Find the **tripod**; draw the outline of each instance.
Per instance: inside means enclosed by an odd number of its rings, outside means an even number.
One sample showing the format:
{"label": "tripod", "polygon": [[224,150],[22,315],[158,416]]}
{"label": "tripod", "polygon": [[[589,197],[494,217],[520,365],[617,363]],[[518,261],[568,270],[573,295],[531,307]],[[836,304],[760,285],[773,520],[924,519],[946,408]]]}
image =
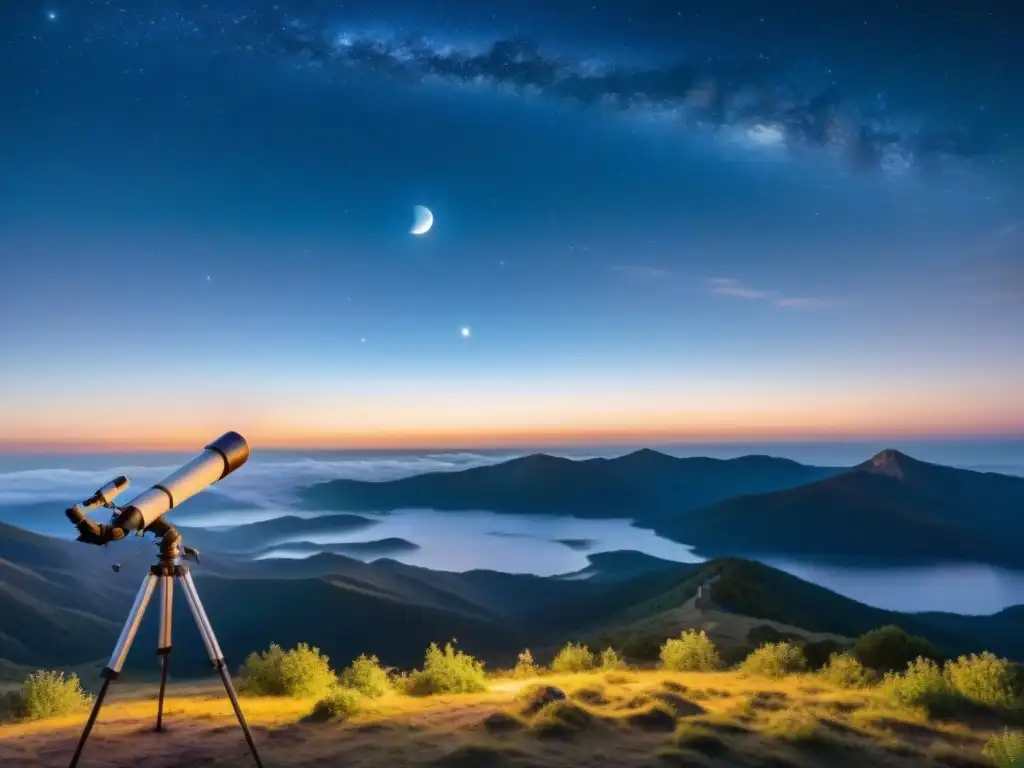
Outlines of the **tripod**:
{"label": "tripod", "polygon": [[243,714],[221,650],[200,599],[187,565],[180,559],[192,557],[198,560],[198,552],[187,547],[179,549],[181,537],[172,526],[164,524],[160,526],[160,553],[157,564],[152,566],[144,578],[107,666],[102,670],[103,683],[83,731],[70,764],[70,768],[75,768],[94,725],[111,682],[119,676],[140,624],[158,583],[161,587],[162,604],[160,618],[158,653],[161,659],[161,677],[155,731],[164,732],[163,721],[164,699],[171,646],[171,630],[173,610],[173,589],[175,580],[181,585],[211,662],[218,672],[253,757],[258,768],[264,767]]}

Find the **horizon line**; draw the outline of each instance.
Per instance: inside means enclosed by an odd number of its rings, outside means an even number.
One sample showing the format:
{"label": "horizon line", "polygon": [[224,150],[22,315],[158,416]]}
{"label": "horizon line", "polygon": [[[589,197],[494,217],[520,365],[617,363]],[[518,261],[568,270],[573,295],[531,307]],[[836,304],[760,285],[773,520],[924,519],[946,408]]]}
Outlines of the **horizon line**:
{"label": "horizon line", "polygon": [[[897,442],[901,441],[930,442],[987,440],[997,442],[1024,440],[1024,429],[977,430],[885,432],[866,433],[846,432],[804,432],[793,434],[754,432],[745,435],[714,433],[683,433],[653,430],[575,432],[571,433],[527,433],[469,437],[430,440],[410,435],[408,440],[361,436],[353,438],[288,439],[248,440],[250,447],[260,451],[363,452],[404,453],[548,450],[625,447],[630,448],[655,448],[688,445],[777,445]],[[27,454],[129,453],[198,451],[217,435],[212,434],[204,440],[172,438],[132,442],[108,441],[44,441],[0,440],[0,455]]]}

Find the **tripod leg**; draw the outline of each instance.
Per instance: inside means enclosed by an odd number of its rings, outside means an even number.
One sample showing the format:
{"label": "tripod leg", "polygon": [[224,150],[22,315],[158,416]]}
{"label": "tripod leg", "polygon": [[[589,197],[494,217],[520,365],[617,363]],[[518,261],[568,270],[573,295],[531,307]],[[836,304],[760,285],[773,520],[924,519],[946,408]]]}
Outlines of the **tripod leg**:
{"label": "tripod leg", "polygon": [[241,708],[223,656],[188,569],[181,568],[180,575],[184,591],[192,613],[200,632],[212,663],[216,667],[255,762],[258,768],[263,768],[262,762]]}
{"label": "tripod leg", "polygon": [[159,644],[157,653],[161,656],[161,677],[158,701],[158,709],[155,729],[158,733],[163,731],[163,717],[164,701],[168,667],[171,651],[171,630],[173,611],[173,586],[174,578],[165,572],[159,578],[161,583],[162,597]]}
{"label": "tripod leg", "polygon": [[143,616],[152,596],[158,577],[151,572],[145,576],[107,666],[102,671],[103,683],[78,743],[69,768],[75,768],[96,720],[108,689],[110,682],[118,677],[120,673]]}

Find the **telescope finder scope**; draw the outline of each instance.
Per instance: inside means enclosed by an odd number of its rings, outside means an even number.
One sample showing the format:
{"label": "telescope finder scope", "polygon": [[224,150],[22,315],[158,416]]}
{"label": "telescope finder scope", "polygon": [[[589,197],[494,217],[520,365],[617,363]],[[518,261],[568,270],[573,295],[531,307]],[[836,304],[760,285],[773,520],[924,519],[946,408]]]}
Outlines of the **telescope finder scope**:
{"label": "telescope finder scope", "polygon": [[130,483],[129,479],[125,476],[119,476],[99,489],[90,497],[81,504],[86,509],[91,509],[98,506],[111,506],[115,497],[129,487]]}
{"label": "telescope finder scope", "polygon": [[173,508],[212,484],[222,479],[243,465],[249,457],[250,451],[247,442],[239,433],[231,431],[224,434],[205,447],[204,451],[160,482],[145,490],[124,506],[111,524],[115,538],[121,538],[125,533],[146,529]]}

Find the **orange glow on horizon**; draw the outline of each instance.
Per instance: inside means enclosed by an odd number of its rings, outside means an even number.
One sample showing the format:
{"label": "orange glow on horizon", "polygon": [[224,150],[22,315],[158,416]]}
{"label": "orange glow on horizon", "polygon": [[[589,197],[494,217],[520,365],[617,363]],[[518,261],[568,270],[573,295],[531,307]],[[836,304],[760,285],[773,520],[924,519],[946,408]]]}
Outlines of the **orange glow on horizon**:
{"label": "orange glow on horizon", "polygon": [[197,450],[224,431],[236,429],[246,436],[254,450],[404,450],[509,449],[580,446],[651,445],[677,443],[738,443],[904,439],[927,439],[985,437],[997,438],[1024,437],[1024,425],[1011,426],[1004,424],[955,428],[923,425],[879,428],[848,429],[802,425],[798,427],[768,426],[722,427],[715,429],[650,428],[616,429],[600,428],[464,431],[345,432],[283,435],[229,426],[211,430],[191,429],[175,436],[163,435],[147,439],[110,437],[105,439],[0,440],[0,452],[94,452],[183,451]]}
{"label": "orange glow on horizon", "polygon": [[0,451],[77,451],[196,450],[226,430],[238,430],[257,449],[350,449],[354,450],[507,449],[620,444],[651,445],[678,442],[762,442],[864,440],[991,436],[1024,436],[1024,403],[1010,382],[987,380],[954,385],[941,382],[925,389],[910,382],[889,384],[882,391],[841,385],[790,391],[785,382],[762,379],[755,382],[711,385],[691,381],[609,384],[550,392],[513,384],[497,388],[371,392],[349,395],[321,385],[294,392],[132,393],[62,399],[43,397],[28,403],[0,402]]}

